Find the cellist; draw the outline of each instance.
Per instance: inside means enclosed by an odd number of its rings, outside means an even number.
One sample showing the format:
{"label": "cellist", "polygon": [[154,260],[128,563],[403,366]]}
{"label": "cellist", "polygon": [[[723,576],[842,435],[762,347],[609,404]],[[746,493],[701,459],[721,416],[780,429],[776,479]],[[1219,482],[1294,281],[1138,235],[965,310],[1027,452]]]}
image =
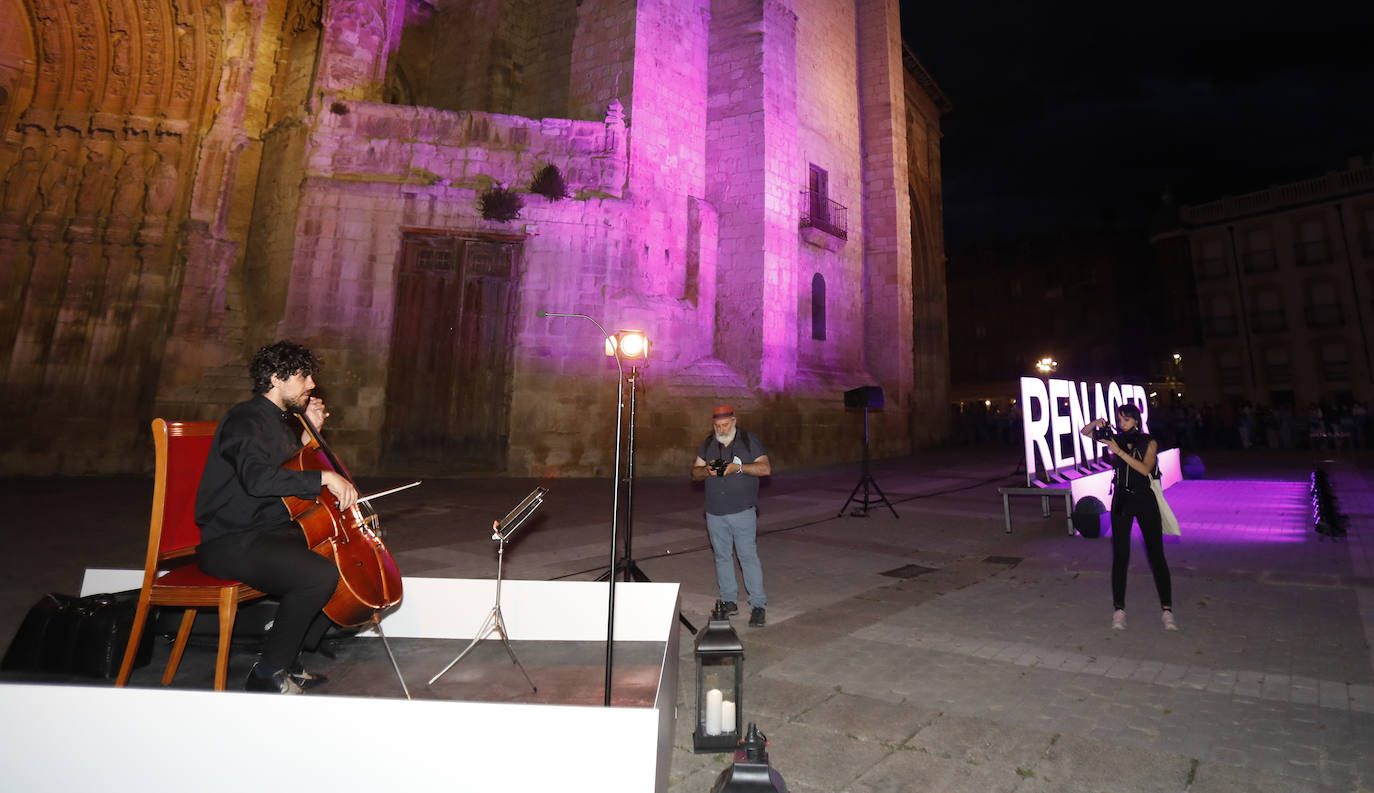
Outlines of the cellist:
{"label": "cellist", "polygon": [[244,682],[245,690],[295,695],[324,682],[324,675],[305,671],[299,657],[302,647],[317,644],[330,622],[321,611],[333,593],[340,577],[333,561],[312,551],[281,498],[288,496],[314,500],[327,487],[344,511],[354,504],[359,496],[351,481],[331,470],[287,470],[281,466],[310,440],[293,413],[302,413],[319,429],[328,415],[321,400],[312,396],[319,362],[307,348],[287,340],[259,348],[249,366],[255,397],[232,407],[219,422],[197,494],[195,513],[203,538],[197,549],[201,568],[211,575],[237,580],[280,599],[279,611],[263,642],[261,656]]}

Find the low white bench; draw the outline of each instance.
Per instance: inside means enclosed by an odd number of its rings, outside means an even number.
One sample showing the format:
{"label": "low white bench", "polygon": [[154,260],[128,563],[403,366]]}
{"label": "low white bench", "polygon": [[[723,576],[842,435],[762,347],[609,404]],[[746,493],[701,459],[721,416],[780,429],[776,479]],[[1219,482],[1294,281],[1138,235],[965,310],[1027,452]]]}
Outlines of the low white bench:
{"label": "low white bench", "polygon": [[1073,536],[1072,511],[1073,505],[1071,489],[1064,487],[1038,484],[1029,487],[1019,486],[998,488],[998,492],[1002,498],[1006,533],[1012,533],[1012,527],[1009,504],[1011,496],[1037,496],[1041,497],[1042,517],[1047,518],[1051,516],[1050,498],[1063,496],[1064,501],[1068,533]]}

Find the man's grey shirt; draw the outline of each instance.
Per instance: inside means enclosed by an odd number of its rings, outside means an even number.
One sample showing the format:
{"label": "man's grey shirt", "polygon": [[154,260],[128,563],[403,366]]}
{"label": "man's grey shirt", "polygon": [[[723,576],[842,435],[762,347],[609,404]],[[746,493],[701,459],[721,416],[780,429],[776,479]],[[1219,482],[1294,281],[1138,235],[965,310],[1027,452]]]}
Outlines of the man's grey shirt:
{"label": "man's grey shirt", "polygon": [[[706,501],[706,513],[714,515],[731,515],[758,505],[759,477],[736,473],[723,477],[709,476],[705,479]],[[735,439],[728,445],[721,445],[714,435],[708,436],[699,448],[698,457],[709,463],[717,458],[732,462],[736,456],[744,463],[751,463],[767,453],[761,441],[754,435],[737,428]]]}

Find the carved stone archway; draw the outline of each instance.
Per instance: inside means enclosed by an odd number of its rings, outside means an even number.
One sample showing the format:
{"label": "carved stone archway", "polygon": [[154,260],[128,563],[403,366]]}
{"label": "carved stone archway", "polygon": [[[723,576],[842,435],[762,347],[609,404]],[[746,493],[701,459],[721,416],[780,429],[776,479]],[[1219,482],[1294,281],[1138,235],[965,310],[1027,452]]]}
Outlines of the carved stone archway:
{"label": "carved stone archway", "polygon": [[223,109],[222,48],[226,21],[245,5],[215,0],[0,0],[6,31],[0,34],[0,172],[3,176],[0,209],[0,412],[14,444],[0,456],[0,472],[127,470],[127,451],[144,433],[167,334],[181,301],[187,262],[196,258],[187,245],[193,193],[210,182],[215,189],[204,214],[213,218],[224,174],[207,174],[203,167],[210,121]]}

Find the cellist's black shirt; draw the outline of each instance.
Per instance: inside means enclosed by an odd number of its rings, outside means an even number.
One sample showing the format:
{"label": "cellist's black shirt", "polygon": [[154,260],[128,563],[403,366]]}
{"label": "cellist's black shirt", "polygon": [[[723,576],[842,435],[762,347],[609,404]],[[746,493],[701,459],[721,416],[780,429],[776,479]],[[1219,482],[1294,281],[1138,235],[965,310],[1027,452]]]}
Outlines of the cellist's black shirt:
{"label": "cellist's black shirt", "polygon": [[297,471],[281,468],[301,447],[299,422],[287,419],[279,408],[262,394],[234,406],[218,424],[197,494],[195,516],[205,542],[242,531],[277,528],[292,523],[281,497],[286,496],[315,499],[321,491],[321,471]]}

